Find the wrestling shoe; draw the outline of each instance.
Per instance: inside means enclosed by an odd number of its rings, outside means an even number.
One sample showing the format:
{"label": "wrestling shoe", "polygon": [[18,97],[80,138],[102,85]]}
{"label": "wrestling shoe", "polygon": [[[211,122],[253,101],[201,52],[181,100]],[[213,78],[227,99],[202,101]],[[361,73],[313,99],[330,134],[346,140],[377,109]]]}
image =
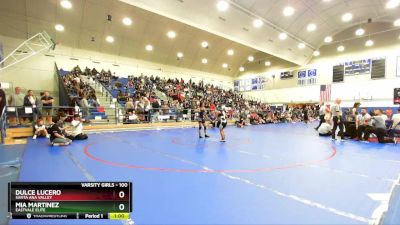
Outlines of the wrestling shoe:
{"label": "wrestling shoe", "polygon": [[199,137],[200,139],[203,138],[200,134]]}
{"label": "wrestling shoe", "polygon": [[34,135],[32,138],[34,141],[37,137],[37,135]]}
{"label": "wrestling shoe", "polygon": [[210,136],[206,134],[205,137],[205,138],[209,138]]}

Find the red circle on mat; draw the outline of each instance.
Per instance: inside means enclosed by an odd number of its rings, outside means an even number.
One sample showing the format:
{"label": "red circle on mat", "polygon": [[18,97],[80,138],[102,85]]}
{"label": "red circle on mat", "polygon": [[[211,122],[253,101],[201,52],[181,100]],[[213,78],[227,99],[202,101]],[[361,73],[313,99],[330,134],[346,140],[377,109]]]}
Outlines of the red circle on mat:
{"label": "red circle on mat", "polygon": [[191,169],[165,168],[155,167],[148,167],[144,166],[127,164],[118,162],[115,162],[100,158],[93,155],[89,152],[89,148],[93,143],[86,145],[83,151],[85,155],[91,159],[104,164],[119,167],[123,167],[127,168],[144,170],[151,171],[173,172],[192,173],[247,173],[264,172],[268,172],[278,170],[284,170],[296,168],[305,167],[312,165],[319,164],[326,161],[331,160],[336,155],[337,151],[335,147],[330,143],[331,154],[323,159],[311,161],[300,163],[291,164],[277,167],[272,167],[253,169],[233,169],[225,170],[197,169],[199,170]]}

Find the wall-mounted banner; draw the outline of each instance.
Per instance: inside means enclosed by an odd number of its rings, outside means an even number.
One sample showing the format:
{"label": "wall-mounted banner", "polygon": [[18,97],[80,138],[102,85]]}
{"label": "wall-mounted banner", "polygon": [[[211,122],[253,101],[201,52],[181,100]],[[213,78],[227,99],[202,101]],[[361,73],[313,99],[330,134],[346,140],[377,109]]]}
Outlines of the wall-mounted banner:
{"label": "wall-mounted banner", "polygon": [[349,61],[344,63],[344,74],[347,76],[353,75],[370,74],[371,70],[371,59],[361,59],[363,60],[359,60]]}
{"label": "wall-mounted banner", "polygon": [[294,77],[293,75],[293,71],[284,71],[286,72],[281,72],[280,74],[280,78],[283,79],[290,79]]}
{"label": "wall-mounted banner", "polygon": [[317,77],[316,79],[317,74],[317,70],[315,69],[311,69],[307,70],[307,83],[308,85],[312,85],[316,84],[316,81]]}
{"label": "wall-mounted banner", "polygon": [[246,91],[263,90],[265,89],[265,85],[268,81],[268,79],[267,78],[263,76],[260,76],[258,77],[246,79],[236,80],[234,82],[234,91],[241,91],[239,92]]}
{"label": "wall-mounted banner", "polygon": [[302,70],[298,71],[298,85],[301,86],[312,85],[316,84],[317,74],[317,70],[315,69],[309,69],[305,70]]}

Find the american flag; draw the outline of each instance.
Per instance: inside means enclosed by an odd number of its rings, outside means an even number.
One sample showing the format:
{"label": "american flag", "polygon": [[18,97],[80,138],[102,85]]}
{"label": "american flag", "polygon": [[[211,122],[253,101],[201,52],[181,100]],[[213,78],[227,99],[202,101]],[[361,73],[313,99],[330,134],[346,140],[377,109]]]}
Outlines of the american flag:
{"label": "american flag", "polygon": [[320,85],[320,102],[327,102],[331,100],[331,85]]}

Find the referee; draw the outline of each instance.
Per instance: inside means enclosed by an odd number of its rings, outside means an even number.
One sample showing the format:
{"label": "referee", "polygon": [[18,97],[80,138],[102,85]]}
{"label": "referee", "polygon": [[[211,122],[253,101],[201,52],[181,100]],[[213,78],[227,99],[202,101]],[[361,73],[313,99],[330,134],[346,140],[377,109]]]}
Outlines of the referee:
{"label": "referee", "polygon": [[335,100],[335,104],[331,107],[331,111],[333,118],[333,123],[332,136],[332,140],[336,140],[336,136],[335,138],[337,128],[339,127],[339,131],[338,135],[342,137],[340,138],[343,139],[344,138],[343,125],[342,116],[342,112],[340,104],[341,104],[341,100],[342,99],[338,98]]}

